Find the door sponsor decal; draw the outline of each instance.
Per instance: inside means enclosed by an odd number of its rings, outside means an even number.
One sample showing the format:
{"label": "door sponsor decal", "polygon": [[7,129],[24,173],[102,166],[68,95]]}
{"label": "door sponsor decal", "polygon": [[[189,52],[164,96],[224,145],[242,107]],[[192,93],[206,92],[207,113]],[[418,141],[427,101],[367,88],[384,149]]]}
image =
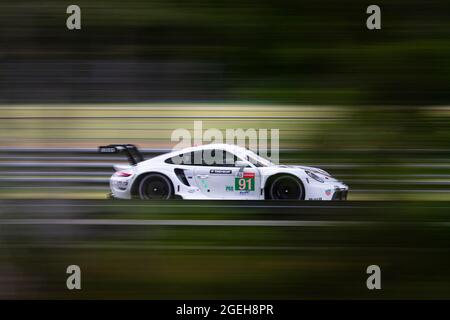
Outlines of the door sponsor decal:
{"label": "door sponsor decal", "polygon": [[210,174],[214,174],[221,175],[225,174],[226,175],[232,174],[232,170],[216,169],[211,169],[210,172]]}
{"label": "door sponsor decal", "polygon": [[242,176],[243,177],[236,177],[235,180],[235,190],[238,191],[254,191],[255,189],[255,173],[253,172],[244,172]]}

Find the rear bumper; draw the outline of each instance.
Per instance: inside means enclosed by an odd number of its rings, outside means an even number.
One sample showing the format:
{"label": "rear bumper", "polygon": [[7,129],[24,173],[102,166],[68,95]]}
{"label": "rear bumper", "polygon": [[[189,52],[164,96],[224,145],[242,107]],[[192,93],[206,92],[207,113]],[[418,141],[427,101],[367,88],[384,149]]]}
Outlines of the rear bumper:
{"label": "rear bumper", "polygon": [[116,199],[117,199],[112,192],[111,192],[107,194],[107,199],[111,200]]}
{"label": "rear bumper", "polygon": [[110,182],[111,198],[116,199],[131,199],[131,188],[134,176],[130,177],[120,177],[114,174],[111,178]]}

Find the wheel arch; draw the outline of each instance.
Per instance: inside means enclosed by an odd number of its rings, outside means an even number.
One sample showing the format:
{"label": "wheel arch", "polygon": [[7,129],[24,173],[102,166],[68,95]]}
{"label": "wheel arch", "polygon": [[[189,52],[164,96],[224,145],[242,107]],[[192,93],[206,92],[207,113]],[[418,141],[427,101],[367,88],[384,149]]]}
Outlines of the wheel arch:
{"label": "wheel arch", "polygon": [[170,182],[172,188],[173,194],[174,195],[175,195],[175,191],[174,184],[171,178],[171,177],[164,173],[162,173],[158,171],[147,171],[139,174],[134,180],[130,190],[131,196],[134,200],[134,198],[139,198],[139,185],[143,178],[151,174],[158,174],[167,178]]}
{"label": "wheel arch", "polygon": [[278,177],[283,176],[290,176],[298,180],[303,190],[303,194],[301,200],[305,200],[306,192],[306,190],[305,185],[300,177],[291,173],[285,172],[281,172],[270,175],[266,178],[264,186],[264,199],[266,200],[270,198],[268,193],[272,182]]}

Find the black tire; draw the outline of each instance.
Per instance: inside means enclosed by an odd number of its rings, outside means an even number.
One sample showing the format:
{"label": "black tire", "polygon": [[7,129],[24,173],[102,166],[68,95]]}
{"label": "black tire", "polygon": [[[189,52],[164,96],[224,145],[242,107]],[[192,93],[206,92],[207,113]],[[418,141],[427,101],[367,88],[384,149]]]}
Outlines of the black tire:
{"label": "black tire", "polygon": [[142,178],[139,184],[138,190],[140,199],[145,200],[166,200],[170,199],[173,195],[173,187],[171,181],[165,176],[161,174],[155,173],[150,173]]}
{"label": "black tire", "polygon": [[268,188],[268,193],[269,199],[278,200],[303,200],[305,195],[303,184],[298,178],[291,175],[280,175],[276,176],[272,179]]}

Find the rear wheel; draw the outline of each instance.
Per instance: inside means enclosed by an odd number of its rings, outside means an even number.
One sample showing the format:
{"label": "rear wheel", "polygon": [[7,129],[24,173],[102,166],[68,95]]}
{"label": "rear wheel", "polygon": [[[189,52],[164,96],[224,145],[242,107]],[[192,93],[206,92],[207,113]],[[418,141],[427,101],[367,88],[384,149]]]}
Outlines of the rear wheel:
{"label": "rear wheel", "polygon": [[302,200],[304,196],[304,189],[302,184],[299,179],[293,176],[287,175],[281,175],[274,178],[270,184],[269,189],[269,195],[270,199],[277,200]]}
{"label": "rear wheel", "polygon": [[141,199],[146,200],[166,200],[171,198],[173,194],[173,189],[171,181],[165,176],[157,173],[147,174],[140,182],[139,185],[139,195]]}

